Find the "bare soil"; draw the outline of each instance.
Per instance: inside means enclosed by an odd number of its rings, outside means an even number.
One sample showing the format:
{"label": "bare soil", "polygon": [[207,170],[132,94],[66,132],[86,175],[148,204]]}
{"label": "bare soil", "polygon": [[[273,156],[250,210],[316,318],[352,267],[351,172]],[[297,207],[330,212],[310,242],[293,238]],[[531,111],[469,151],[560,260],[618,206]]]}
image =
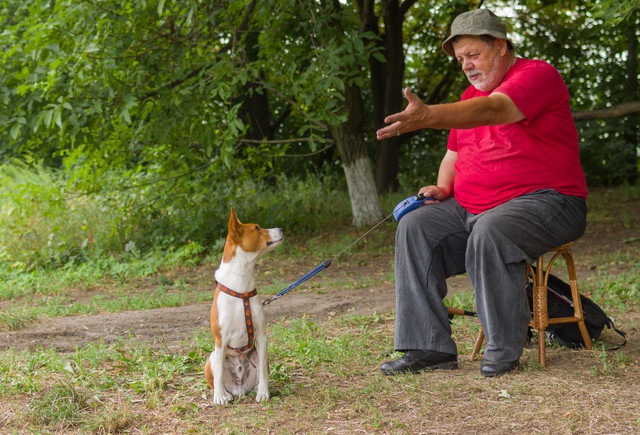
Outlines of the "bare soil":
{"label": "bare soil", "polygon": [[[196,329],[208,328],[210,302],[177,307],[53,318],[40,321],[22,330],[0,332],[0,349],[11,347],[15,350],[43,348],[52,348],[59,352],[73,352],[76,347],[81,347],[90,342],[102,341],[106,344],[129,339],[146,343],[152,347],[159,346],[175,350],[181,347]],[[327,289],[323,282],[345,272],[344,267],[334,265],[316,277],[264,308],[269,323],[288,317],[310,316],[322,320],[345,314],[366,315],[375,312],[381,313],[393,310],[395,303],[395,292],[392,282],[370,287],[341,289],[337,288]],[[205,289],[210,286],[215,267],[203,266],[194,271],[185,272],[188,284],[195,289]],[[389,258],[378,258],[376,264],[366,266],[359,273],[380,273],[383,265],[391,263]],[[465,288],[466,278],[462,276],[452,278],[454,288]],[[269,267],[269,261],[265,257],[262,261],[262,268]],[[298,278],[293,271],[288,271],[292,282]],[[308,271],[302,269],[300,275]],[[265,300],[269,297],[261,295]]]}

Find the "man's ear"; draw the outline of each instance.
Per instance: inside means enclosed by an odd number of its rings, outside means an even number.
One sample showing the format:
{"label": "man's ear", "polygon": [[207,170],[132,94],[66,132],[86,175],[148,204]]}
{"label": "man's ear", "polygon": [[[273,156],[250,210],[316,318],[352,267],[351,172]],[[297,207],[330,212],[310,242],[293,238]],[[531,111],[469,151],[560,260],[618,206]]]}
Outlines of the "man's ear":
{"label": "man's ear", "polygon": [[501,45],[499,45],[500,53],[501,56],[505,56],[508,52],[508,45],[507,40],[498,38],[497,37],[496,42]]}

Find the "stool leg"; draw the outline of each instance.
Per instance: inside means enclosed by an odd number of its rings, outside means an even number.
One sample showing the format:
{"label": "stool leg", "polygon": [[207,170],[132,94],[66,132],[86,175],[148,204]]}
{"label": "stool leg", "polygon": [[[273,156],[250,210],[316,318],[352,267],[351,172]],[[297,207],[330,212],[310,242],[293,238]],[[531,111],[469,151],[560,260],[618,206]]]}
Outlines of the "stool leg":
{"label": "stool leg", "polygon": [[484,334],[482,327],[480,327],[480,329],[474,345],[473,351],[471,355],[470,361],[474,361],[479,353],[483,343],[485,337]]}
{"label": "stool leg", "polygon": [[533,302],[534,306],[533,325],[538,335],[538,352],[539,362],[542,367],[546,367],[546,339],[545,332],[548,325],[547,294],[547,278],[548,274],[544,272],[544,256],[539,256],[536,262],[536,268],[533,285],[534,293]]}
{"label": "stool leg", "polygon": [[578,326],[585,344],[585,348],[589,350],[593,349],[593,344],[588,332],[584,319],[584,313],[582,307],[580,294],[578,286],[577,275],[574,261],[571,249],[568,247],[562,250],[562,252],[566,265],[569,278],[573,304],[574,304],[574,316],[577,320]]}

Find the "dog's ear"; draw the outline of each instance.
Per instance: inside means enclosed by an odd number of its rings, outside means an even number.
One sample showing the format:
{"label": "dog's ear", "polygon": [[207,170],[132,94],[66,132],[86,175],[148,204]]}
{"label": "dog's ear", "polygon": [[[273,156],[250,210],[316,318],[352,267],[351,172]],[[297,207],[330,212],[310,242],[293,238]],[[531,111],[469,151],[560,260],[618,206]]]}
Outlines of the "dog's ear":
{"label": "dog's ear", "polygon": [[241,224],[233,207],[231,207],[229,220],[228,225],[228,233],[235,236],[236,235]]}

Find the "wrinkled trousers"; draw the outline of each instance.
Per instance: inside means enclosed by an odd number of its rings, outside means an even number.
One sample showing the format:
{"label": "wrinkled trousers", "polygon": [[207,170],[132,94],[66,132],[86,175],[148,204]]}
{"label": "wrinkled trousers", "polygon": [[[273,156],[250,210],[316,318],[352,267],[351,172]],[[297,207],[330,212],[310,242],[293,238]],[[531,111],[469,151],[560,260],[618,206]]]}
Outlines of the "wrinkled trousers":
{"label": "wrinkled trousers", "polygon": [[405,215],[399,223],[396,235],[395,268],[396,286],[396,317],[395,348],[400,351],[415,349],[433,350],[457,355],[457,347],[451,336],[451,328],[446,308],[442,302],[447,293],[446,278],[466,271],[475,291],[475,302],[479,320],[486,337],[484,359],[493,362],[513,362],[522,355],[531,315],[526,296],[526,280],[527,266],[533,263],[537,257],[556,247],[577,239],[583,234],[586,226],[586,202],[581,198],[563,195],[553,190],[541,190],[514,199],[480,214],[468,213],[453,197],[437,204],[426,205]]}

